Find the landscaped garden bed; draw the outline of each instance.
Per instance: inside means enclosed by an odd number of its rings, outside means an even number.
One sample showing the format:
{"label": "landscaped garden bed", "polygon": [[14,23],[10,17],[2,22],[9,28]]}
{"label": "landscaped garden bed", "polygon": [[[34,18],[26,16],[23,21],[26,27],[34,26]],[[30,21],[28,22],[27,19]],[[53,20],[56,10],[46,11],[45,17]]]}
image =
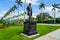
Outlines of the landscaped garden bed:
{"label": "landscaped garden bed", "polygon": [[0,28],[4,28],[4,26],[0,25]]}

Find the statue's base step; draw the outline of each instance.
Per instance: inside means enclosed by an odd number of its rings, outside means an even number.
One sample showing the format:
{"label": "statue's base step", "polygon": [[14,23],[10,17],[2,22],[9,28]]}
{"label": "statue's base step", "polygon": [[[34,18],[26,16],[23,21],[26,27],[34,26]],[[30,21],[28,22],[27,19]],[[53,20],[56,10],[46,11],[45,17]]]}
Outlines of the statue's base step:
{"label": "statue's base step", "polygon": [[22,33],[20,34],[26,37],[31,38],[39,35],[41,34],[36,34],[28,36],[28,35]]}

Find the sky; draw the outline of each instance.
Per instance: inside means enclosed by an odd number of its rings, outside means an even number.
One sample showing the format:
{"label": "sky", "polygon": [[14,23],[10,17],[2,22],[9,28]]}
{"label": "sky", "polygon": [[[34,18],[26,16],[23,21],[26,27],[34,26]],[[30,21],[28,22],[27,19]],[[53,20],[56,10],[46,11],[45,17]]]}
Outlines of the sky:
{"label": "sky", "polygon": [[[36,15],[37,15],[42,11],[40,10],[39,9],[39,5],[40,3],[44,3],[45,5],[45,10],[43,10],[43,12],[47,12],[51,15],[49,16],[53,16],[52,8],[52,4],[55,3],[60,4],[60,0],[26,0],[26,2],[25,4],[25,0],[21,0],[23,3],[21,8],[21,5],[19,9],[20,13],[23,13],[24,11],[24,3],[26,6],[25,5],[25,9],[30,2],[32,4],[33,14],[33,15],[31,16],[36,17]],[[9,9],[13,7],[13,5],[17,5],[15,2],[15,0],[0,0],[0,20],[2,18]],[[18,14],[16,9],[15,13],[16,14],[12,13],[8,16],[6,17],[12,17],[10,16],[18,15]],[[57,12],[58,10],[57,8],[56,10],[56,17],[60,17],[60,13]],[[26,19],[27,15],[27,13],[25,17]],[[23,18],[22,16],[21,18]]]}

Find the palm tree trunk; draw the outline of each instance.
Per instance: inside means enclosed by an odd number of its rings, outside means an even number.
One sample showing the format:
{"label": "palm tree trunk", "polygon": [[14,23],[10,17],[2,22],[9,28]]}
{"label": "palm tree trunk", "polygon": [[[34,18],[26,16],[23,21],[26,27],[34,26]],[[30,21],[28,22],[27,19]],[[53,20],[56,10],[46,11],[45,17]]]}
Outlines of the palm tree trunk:
{"label": "palm tree trunk", "polygon": [[54,17],[53,14],[54,15],[52,11],[52,16],[53,17]]}
{"label": "palm tree trunk", "polygon": [[[26,14],[25,8],[26,4],[25,5],[24,3],[24,22],[25,20],[25,12]],[[25,1],[25,3],[26,3],[26,0]]]}
{"label": "palm tree trunk", "polygon": [[55,13],[55,9],[54,12],[54,25],[56,22]]}
{"label": "palm tree trunk", "polygon": [[25,11],[24,13],[24,23],[25,21]]}
{"label": "palm tree trunk", "polygon": [[[42,18],[42,13],[41,16],[41,23],[43,23]],[[41,9],[41,14],[42,12],[42,7]]]}
{"label": "palm tree trunk", "polygon": [[[19,14],[19,4],[18,6],[18,16]],[[19,22],[19,16],[18,18],[18,24]]]}

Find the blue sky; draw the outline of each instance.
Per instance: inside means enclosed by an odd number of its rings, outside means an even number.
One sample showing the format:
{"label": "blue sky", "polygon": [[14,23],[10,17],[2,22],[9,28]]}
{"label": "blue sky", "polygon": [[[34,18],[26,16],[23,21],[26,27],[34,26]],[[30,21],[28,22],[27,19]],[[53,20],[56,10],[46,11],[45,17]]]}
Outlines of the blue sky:
{"label": "blue sky", "polygon": [[[60,4],[60,0],[31,0],[33,1],[29,0],[26,0],[26,7],[30,1],[32,3],[33,13],[33,17],[37,17],[35,16],[38,15],[40,12],[39,7],[38,7],[40,3],[44,3],[46,8],[46,9],[42,11],[44,12],[48,12],[52,17],[52,13],[54,12],[51,11],[52,7],[51,5],[54,3]],[[0,0],[0,18],[11,8],[15,3],[16,5],[15,1],[16,0]],[[23,7],[20,7],[20,13],[24,11],[24,2],[22,5]],[[60,16],[59,12],[58,14],[56,10],[56,17],[59,17],[60,17]],[[22,0],[23,3],[25,0]],[[13,16],[11,13],[10,17],[12,15],[13,17],[14,13]],[[17,15],[17,10],[16,13]],[[57,10],[58,10],[58,9],[57,8]],[[57,15],[58,15],[59,16],[57,16]]]}

